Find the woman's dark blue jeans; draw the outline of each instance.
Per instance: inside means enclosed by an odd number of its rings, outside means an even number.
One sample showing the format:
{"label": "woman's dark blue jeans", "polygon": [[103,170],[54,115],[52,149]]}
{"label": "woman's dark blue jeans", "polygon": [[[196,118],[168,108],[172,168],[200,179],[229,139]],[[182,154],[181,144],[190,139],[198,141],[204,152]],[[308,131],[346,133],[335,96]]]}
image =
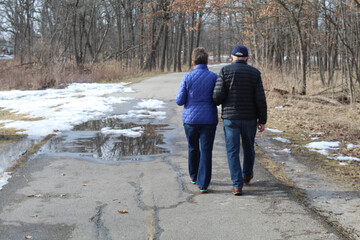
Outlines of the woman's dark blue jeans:
{"label": "woman's dark blue jeans", "polygon": [[188,124],[184,123],[184,127],[186,136],[188,141],[188,160],[189,174],[191,179],[196,180],[196,183],[199,188],[208,188],[211,180],[212,164],[212,152],[216,129],[216,125],[210,124]]}

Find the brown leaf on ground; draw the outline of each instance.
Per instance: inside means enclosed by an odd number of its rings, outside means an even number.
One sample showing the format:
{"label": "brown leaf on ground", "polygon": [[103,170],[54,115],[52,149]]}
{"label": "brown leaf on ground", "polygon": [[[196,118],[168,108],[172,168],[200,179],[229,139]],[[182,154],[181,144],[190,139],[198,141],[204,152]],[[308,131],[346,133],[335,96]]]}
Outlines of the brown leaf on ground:
{"label": "brown leaf on ground", "polygon": [[123,214],[125,214],[129,212],[125,210],[124,210],[118,210],[118,213]]}
{"label": "brown leaf on ground", "polygon": [[45,195],[41,194],[38,194],[34,195],[36,194],[33,194],[26,196],[30,198],[33,197],[39,197],[37,198],[42,197]]}

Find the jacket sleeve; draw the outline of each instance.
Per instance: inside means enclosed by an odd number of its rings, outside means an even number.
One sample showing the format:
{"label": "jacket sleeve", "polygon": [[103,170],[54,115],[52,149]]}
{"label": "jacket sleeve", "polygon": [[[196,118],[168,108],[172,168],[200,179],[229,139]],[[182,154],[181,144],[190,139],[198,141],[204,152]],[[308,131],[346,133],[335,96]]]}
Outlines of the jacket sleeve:
{"label": "jacket sleeve", "polygon": [[223,69],[221,69],[219,74],[217,78],[213,93],[212,97],[215,104],[215,105],[219,105],[223,103],[227,96],[227,91],[225,85],[224,78]]}
{"label": "jacket sleeve", "polygon": [[185,78],[183,78],[177,93],[176,96],[175,100],[177,105],[181,106],[185,104],[187,100],[187,93],[186,80],[186,76],[183,77]]}
{"label": "jacket sleeve", "polygon": [[256,104],[258,115],[258,122],[261,124],[266,124],[267,120],[267,107],[266,98],[264,90],[262,81],[261,76],[259,76],[256,88]]}

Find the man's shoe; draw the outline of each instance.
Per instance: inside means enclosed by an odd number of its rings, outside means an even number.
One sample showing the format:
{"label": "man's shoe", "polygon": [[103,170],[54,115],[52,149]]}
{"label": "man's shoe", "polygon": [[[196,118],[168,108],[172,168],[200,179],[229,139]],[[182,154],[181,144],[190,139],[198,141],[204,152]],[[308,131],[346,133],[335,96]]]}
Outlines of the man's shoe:
{"label": "man's shoe", "polygon": [[252,173],[250,177],[243,177],[243,180],[245,184],[249,184],[252,178],[253,178],[253,174]]}
{"label": "man's shoe", "polygon": [[196,183],[196,179],[191,179],[190,177],[190,180],[191,184],[195,185]]}
{"label": "man's shoe", "polygon": [[204,194],[202,193],[208,193],[208,190],[205,188],[199,188],[200,193]]}
{"label": "man's shoe", "polygon": [[239,196],[237,195],[242,195],[242,188],[234,188],[233,186],[232,190],[232,194],[236,195]]}

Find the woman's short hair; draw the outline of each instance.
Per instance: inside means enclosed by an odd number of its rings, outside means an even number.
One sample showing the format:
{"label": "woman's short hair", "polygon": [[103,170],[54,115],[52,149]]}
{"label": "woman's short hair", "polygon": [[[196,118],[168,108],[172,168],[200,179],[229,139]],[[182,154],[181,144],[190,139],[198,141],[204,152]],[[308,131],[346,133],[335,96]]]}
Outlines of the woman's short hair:
{"label": "woman's short hair", "polygon": [[192,54],[192,58],[196,65],[201,64],[207,64],[208,62],[208,54],[205,49],[204,47],[199,47],[194,49]]}

